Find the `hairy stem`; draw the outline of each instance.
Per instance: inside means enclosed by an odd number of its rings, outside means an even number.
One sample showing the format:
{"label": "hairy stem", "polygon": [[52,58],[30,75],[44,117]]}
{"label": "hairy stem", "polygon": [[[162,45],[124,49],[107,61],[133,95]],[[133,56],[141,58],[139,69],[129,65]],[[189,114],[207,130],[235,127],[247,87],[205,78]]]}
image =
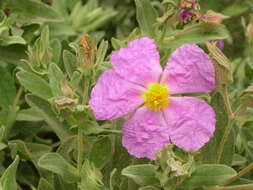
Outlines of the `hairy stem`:
{"label": "hairy stem", "polygon": [[[82,167],[84,156],[84,138],[81,127],[79,125],[78,128],[78,133],[77,137],[78,145],[78,149],[77,166],[79,175],[80,175]],[[88,80],[85,76],[84,78],[84,82],[83,93],[82,104],[85,105],[86,105],[88,100],[89,88],[90,80]]]}
{"label": "hairy stem", "polygon": [[216,163],[220,163],[220,162],[224,148],[230,133],[233,125],[234,115],[234,113],[233,113],[229,98],[228,89],[226,85],[224,85],[223,88],[224,102],[225,100],[226,109],[228,113],[228,122],[226,127],[222,138],[218,150],[217,156]]}
{"label": "hairy stem", "polygon": [[77,163],[78,173],[80,176],[82,167],[83,161],[83,153],[84,155],[83,148],[83,136],[81,127],[79,125],[78,130],[78,134],[77,138],[78,144],[78,152]]}
{"label": "hairy stem", "polygon": [[199,26],[197,23],[196,25],[194,25],[187,27],[173,35],[173,36],[166,38],[164,39],[169,41],[171,40],[174,40],[179,37],[190,31],[195,28]]}
{"label": "hairy stem", "polygon": [[230,119],[233,119],[234,115],[233,110],[232,112],[232,108],[230,102],[228,91],[228,89],[226,85],[224,85],[223,88],[224,99],[226,107],[227,110],[229,115]]}
{"label": "hairy stem", "polygon": [[17,106],[19,102],[19,100],[21,96],[23,91],[23,87],[21,87],[19,88],[13,103],[12,107],[15,112],[17,110]]}
{"label": "hairy stem", "polygon": [[[165,24],[163,29],[162,34],[159,41],[162,42],[163,42],[165,36],[167,31],[167,26],[166,25],[168,24]],[[166,21],[166,23],[167,23],[167,22]]]}
{"label": "hairy stem", "polygon": [[238,185],[226,187],[222,187],[218,186],[213,188],[213,190],[252,190],[253,188],[253,184],[248,184],[244,185]]}
{"label": "hairy stem", "polygon": [[228,123],[227,125],[223,136],[219,147],[218,150],[217,156],[216,163],[220,163],[220,162],[224,148],[227,141],[229,135],[231,131],[233,124],[232,120],[229,119]]}
{"label": "hairy stem", "polygon": [[227,184],[231,183],[239,178],[252,170],[253,170],[253,161],[252,163],[247,166],[247,167],[243,169],[239,172],[238,173],[238,174],[232,177],[227,179],[226,181],[225,179],[225,184]]}
{"label": "hairy stem", "polygon": [[82,104],[86,104],[88,100],[89,90],[90,84],[90,80],[89,82],[88,78],[85,77],[84,80],[83,93]]}

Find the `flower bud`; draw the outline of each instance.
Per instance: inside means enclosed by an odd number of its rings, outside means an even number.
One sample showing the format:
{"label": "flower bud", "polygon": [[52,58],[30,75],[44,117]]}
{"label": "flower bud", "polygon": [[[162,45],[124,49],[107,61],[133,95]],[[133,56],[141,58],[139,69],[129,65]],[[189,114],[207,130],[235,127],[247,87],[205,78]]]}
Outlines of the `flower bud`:
{"label": "flower bud", "polygon": [[57,96],[58,97],[53,98],[53,102],[55,106],[56,109],[61,116],[64,117],[69,115],[76,110],[76,106],[78,102],[78,99],[75,93],[69,86],[67,81],[65,80],[63,80],[61,86],[61,95]]}
{"label": "flower bud", "polygon": [[253,39],[253,23],[249,23],[247,27],[247,36],[252,39]]}
{"label": "flower bud", "polygon": [[185,23],[189,22],[191,20],[196,16],[195,13],[189,10],[184,9],[183,11],[182,9],[179,16],[180,22]]}
{"label": "flower bud", "polygon": [[[56,98],[55,97],[54,101],[53,101],[55,105],[58,112],[62,114],[63,113],[65,114],[63,115],[68,115],[75,111],[76,107],[76,105],[78,101],[77,99],[68,98],[68,97],[61,96]],[[67,113],[69,114],[66,114]]]}
{"label": "flower bud", "polygon": [[216,42],[216,46],[222,51],[224,50],[224,40],[217,40]]}
{"label": "flower bud", "polygon": [[94,64],[96,52],[96,44],[91,40],[89,35],[88,34],[84,34],[80,42],[81,52],[80,52],[81,54],[79,58],[80,62],[81,70],[85,72],[89,72],[89,71],[92,67],[93,63]]}
{"label": "flower bud", "polygon": [[181,9],[195,9],[195,10],[199,9],[199,7],[198,0],[180,0],[179,3],[180,10]]}
{"label": "flower bud", "polygon": [[219,23],[223,22],[221,21],[228,18],[228,16],[226,16],[220,13],[217,13],[213,11],[209,10],[208,12],[202,15],[202,17],[200,17],[200,20],[206,22]]}
{"label": "flower bud", "polygon": [[63,80],[61,87],[62,94],[63,96],[73,98],[75,95],[74,91],[70,88],[67,81],[65,80]]}

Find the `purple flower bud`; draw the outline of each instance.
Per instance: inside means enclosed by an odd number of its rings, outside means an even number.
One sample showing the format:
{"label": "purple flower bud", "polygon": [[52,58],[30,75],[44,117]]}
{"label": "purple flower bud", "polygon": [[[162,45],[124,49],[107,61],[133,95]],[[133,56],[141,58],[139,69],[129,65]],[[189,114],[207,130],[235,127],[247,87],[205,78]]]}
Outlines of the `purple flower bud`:
{"label": "purple flower bud", "polygon": [[194,16],[196,15],[192,12],[193,11],[187,10],[183,9],[185,10],[181,10],[180,15],[180,21],[184,23],[188,21]]}
{"label": "purple flower bud", "polygon": [[216,42],[216,46],[222,51],[224,50],[224,40],[217,40]]}

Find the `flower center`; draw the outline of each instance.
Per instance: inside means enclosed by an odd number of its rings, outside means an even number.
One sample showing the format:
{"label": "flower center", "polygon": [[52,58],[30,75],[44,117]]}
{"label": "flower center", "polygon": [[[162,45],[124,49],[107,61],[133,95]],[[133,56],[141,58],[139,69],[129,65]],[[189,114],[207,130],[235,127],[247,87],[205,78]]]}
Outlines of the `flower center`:
{"label": "flower center", "polygon": [[168,87],[164,85],[162,85],[158,83],[150,83],[148,86],[147,91],[143,92],[142,95],[142,96],[144,100],[144,105],[151,109],[151,110],[155,111],[163,109],[169,105],[169,99],[168,101],[169,96]]}

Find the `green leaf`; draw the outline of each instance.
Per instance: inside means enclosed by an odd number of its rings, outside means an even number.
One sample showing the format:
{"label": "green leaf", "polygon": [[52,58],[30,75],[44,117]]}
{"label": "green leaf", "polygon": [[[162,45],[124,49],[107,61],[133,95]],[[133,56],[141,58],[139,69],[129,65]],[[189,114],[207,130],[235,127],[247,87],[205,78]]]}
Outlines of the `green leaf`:
{"label": "green leaf", "polygon": [[77,60],[76,61],[76,56],[73,55],[70,51],[64,50],[63,53],[63,60],[65,69],[70,79],[71,77],[72,79],[72,76],[75,70],[77,70],[76,62]]}
{"label": "green leaf", "polygon": [[28,149],[25,144],[26,143],[20,140],[12,140],[14,141],[10,141],[9,140],[8,145],[11,151],[11,155],[14,156],[18,153],[22,160],[27,160],[32,161],[32,159],[29,151],[28,150]]}
{"label": "green leaf", "polygon": [[68,13],[67,0],[59,0],[57,1],[53,1],[52,3],[52,7],[60,13],[61,15],[62,16],[66,19],[68,17]]}
{"label": "green leaf", "polygon": [[86,122],[82,124],[83,129],[83,133],[86,135],[97,134],[104,132],[103,128],[101,126],[100,127],[96,121],[92,121],[88,120],[90,121],[84,121]]}
{"label": "green leaf", "polygon": [[62,95],[61,87],[64,77],[64,75],[60,68],[54,63],[51,63],[49,67],[49,84],[53,93],[55,97]]}
{"label": "green leaf", "polygon": [[252,107],[253,105],[253,83],[250,83],[252,84],[248,86],[246,90],[245,89],[241,96],[241,106],[243,106],[243,110],[241,114],[242,114],[246,111],[247,107]]}
{"label": "green leaf", "polygon": [[51,151],[52,149],[51,147],[43,144],[33,143],[25,143],[24,141],[20,140],[10,140],[8,144],[11,150],[12,156],[13,156],[18,152],[21,158],[22,159],[34,162],[35,163],[37,163],[37,161],[42,155]]}
{"label": "green leaf", "polygon": [[232,166],[242,166],[246,165],[247,161],[247,159],[239,154],[234,154],[233,159]]}
{"label": "green leaf", "polygon": [[125,47],[126,45],[124,42],[118,39],[114,38],[112,38],[111,41],[112,46],[114,49],[115,50],[119,50],[121,48]]}
{"label": "green leaf", "polygon": [[144,186],[146,187],[142,187],[137,190],[160,190],[158,188],[151,186]]}
{"label": "green leaf", "polygon": [[16,116],[16,112],[11,110],[1,110],[0,115],[0,126],[2,126],[1,130],[2,130],[0,134],[0,141],[5,140],[7,139],[10,133],[15,122]]}
{"label": "green leaf", "polygon": [[40,190],[54,190],[53,185],[50,184],[46,179],[42,178],[41,178],[39,182],[38,187],[37,189]]}
{"label": "green leaf", "polygon": [[44,144],[32,143],[26,143],[26,145],[28,149],[31,153],[30,152],[32,159],[33,159],[37,161],[41,156],[51,151],[52,151],[52,147]]}
{"label": "green leaf", "polygon": [[80,82],[81,82],[83,77],[82,73],[78,71],[74,71],[72,77],[71,78],[70,85],[73,90],[76,90],[79,86]]}
{"label": "green leaf", "polygon": [[248,10],[250,6],[242,3],[234,3],[224,9],[222,12],[223,14],[228,16],[233,17],[240,15],[247,11],[248,11]]}
{"label": "green leaf", "polygon": [[[225,130],[226,127],[228,123],[228,115],[225,104],[224,99],[220,92],[216,92],[216,93],[212,95],[211,104],[216,114],[216,118],[217,122],[216,123],[216,127],[214,135],[212,138],[202,150],[202,153],[203,163],[217,163],[218,157],[218,152],[221,140],[223,137]],[[230,165],[232,162],[234,151],[234,145],[235,139],[233,130],[231,130],[229,137],[226,143],[225,142],[224,150],[221,156],[220,163]]]}
{"label": "green leaf", "polygon": [[190,188],[194,188],[203,186],[207,186],[222,185],[226,179],[236,175],[236,171],[233,169],[225,165],[215,164],[205,164],[198,166],[194,172],[192,173],[191,177],[185,180],[181,186],[184,187],[188,189]]}
{"label": "green leaf", "polygon": [[15,98],[16,93],[15,82],[11,75],[7,69],[0,66],[0,74],[1,78],[0,83],[0,107],[5,108],[6,108],[11,105],[12,105]]}
{"label": "green leaf", "polygon": [[253,159],[253,151],[252,151],[253,149],[249,146],[248,146],[249,144],[247,143],[253,139],[253,134],[252,132],[253,130],[247,127],[242,127],[240,131],[240,136],[242,140],[242,143],[244,147],[245,151],[245,156],[246,154],[248,158],[249,157],[252,161]]}
{"label": "green leaf", "polygon": [[57,64],[59,63],[61,57],[62,47],[61,43],[58,39],[54,39],[50,44],[52,48],[53,52],[52,55],[53,53],[52,61]]}
{"label": "green leaf", "polygon": [[223,151],[221,155],[220,162],[218,163],[222,164],[231,165],[233,160],[233,156],[235,152],[235,148],[236,134],[234,129],[232,128],[229,135],[227,140],[224,146],[224,147]]}
{"label": "green leaf", "polygon": [[154,24],[156,21],[157,15],[155,10],[152,6],[150,1],[148,0],[135,0],[137,20],[140,27],[141,31],[144,36],[154,37],[155,33],[154,28]]}
{"label": "green leaf", "polygon": [[213,1],[206,0],[202,0],[200,1],[199,1],[201,9],[201,10],[205,10],[206,11],[210,10],[210,9],[214,11],[218,11],[221,5],[219,2],[221,1],[217,0],[211,0]]}
{"label": "green leaf", "polygon": [[86,32],[86,33],[97,30],[98,29],[104,26],[108,23],[109,23],[110,20],[117,15],[117,12],[112,9],[108,9],[101,13],[99,17],[88,24],[89,25],[81,26],[82,27],[78,28],[78,31],[82,32]]}
{"label": "green leaf", "polygon": [[1,151],[7,147],[7,145],[1,142],[0,143],[0,151]]}
{"label": "green leaf", "polygon": [[20,63],[21,58],[22,59],[25,59],[27,56],[25,52],[26,51],[26,47],[24,45],[20,45],[14,44],[16,45],[4,46],[0,46],[0,60],[9,63],[16,64]]}
{"label": "green leaf", "polygon": [[117,171],[117,170],[115,167],[110,173],[110,190],[114,190],[114,186],[116,183],[116,175],[115,175]]}
{"label": "green leaf", "polygon": [[73,36],[75,36],[77,33],[71,25],[71,23],[67,23],[65,22],[63,23],[49,23],[50,31],[50,36],[53,38],[68,39],[68,37]]}
{"label": "green leaf", "polygon": [[18,111],[16,119],[18,121],[32,121],[34,122],[39,121],[43,121],[43,119],[34,109],[28,108],[30,109],[23,109],[19,111]]}
{"label": "green leaf", "polygon": [[63,158],[60,154],[56,153],[47,153],[40,158],[38,162],[38,165],[43,168],[59,175],[63,177],[63,179],[69,182],[75,182],[79,181],[78,173],[76,168],[74,167]]}
{"label": "green leaf", "polygon": [[108,49],[108,42],[103,40],[101,41],[103,42],[101,42],[97,51],[96,58],[96,62],[95,64],[99,66],[100,65],[102,64],[105,58],[106,53]]}
{"label": "green leaf", "polygon": [[49,85],[44,79],[37,75],[30,72],[25,71],[21,71],[17,73],[17,77],[22,85],[23,86],[31,92],[36,95],[44,99],[49,99],[53,97],[52,92]]}
{"label": "green leaf", "polygon": [[66,159],[66,160],[71,161],[72,159],[71,151],[72,153],[76,148],[77,143],[77,139],[76,136],[72,136],[67,139],[66,139],[62,142],[61,143],[58,149],[57,148],[57,153],[58,153]]}
{"label": "green leaf", "polygon": [[26,41],[20,36],[8,36],[0,38],[0,45],[2,46],[6,46],[14,44],[24,44],[22,45],[26,44]]}
{"label": "green leaf", "polygon": [[13,0],[7,0],[8,3],[13,12],[21,13],[22,14],[37,21],[50,22],[58,22],[63,21],[63,20],[57,12],[51,7],[47,5],[46,4],[36,0],[17,0],[19,1]]}
{"label": "green leaf", "polygon": [[[35,166],[29,162],[22,162],[18,168],[17,174],[16,174],[18,181],[19,184],[23,184],[28,186],[33,187],[37,186],[38,182],[38,171],[39,173],[41,169],[37,170],[34,168],[38,166],[33,167]],[[33,190],[35,189],[30,188]]]}
{"label": "green leaf", "polygon": [[33,42],[34,38],[34,32],[38,31],[40,29],[40,25],[35,23],[34,24],[30,24],[22,27],[24,30],[24,34],[23,32],[22,36],[26,41],[29,45],[30,44]]}
{"label": "green leaf", "polygon": [[136,182],[137,184],[142,186],[147,185],[156,185],[160,183],[156,177],[156,169],[157,169],[155,165],[147,164],[143,164],[141,165],[132,165],[127,167],[122,170],[122,175],[126,176],[126,177],[130,178]]}
{"label": "green leaf", "polygon": [[[164,43],[165,47],[173,48],[174,49],[186,43],[204,43],[213,40],[219,40],[224,39],[229,37],[229,34],[227,30],[224,25],[209,23],[202,23],[195,26],[195,27],[185,33],[180,35],[177,37],[168,37],[168,38],[163,41],[165,41]],[[182,32],[180,31],[179,31],[177,32]]]}
{"label": "green leaf", "polygon": [[103,186],[104,186],[102,182],[102,176],[99,170],[91,163],[87,160],[85,160],[83,166],[82,165],[81,176],[81,182],[79,186],[80,190],[84,190],[88,189],[93,190],[100,190],[104,189]]}
{"label": "green leaf", "polygon": [[79,189],[77,188],[77,184],[75,183],[69,183],[62,178],[61,176],[57,175],[54,176],[54,180],[55,188],[58,190],[75,190]]}
{"label": "green leaf", "polygon": [[19,163],[19,157],[17,156],[13,162],[5,171],[0,180],[0,184],[3,190],[17,190],[16,175],[17,168]]}
{"label": "green leaf", "polygon": [[58,120],[56,115],[52,110],[51,105],[46,101],[36,96],[30,94],[26,96],[26,100],[29,105],[38,113],[41,115],[48,124],[54,131],[58,137],[62,140],[63,140],[69,137],[71,134],[68,130],[66,126]]}
{"label": "green leaf", "polygon": [[90,153],[89,156],[89,161],[94,163],[95,167],[99,168],[103,168],[110,160],[112,156],[112,150],[111,141],[109,137],[105,137],[103,138],[98,140],[94,143]]}
{"label": "green leaf", "polygon": [[251,180],[243,178],[240,178],[235,181],[229,184],[230,186],[235,185],[251,184],[253,184],[253,180]]}

